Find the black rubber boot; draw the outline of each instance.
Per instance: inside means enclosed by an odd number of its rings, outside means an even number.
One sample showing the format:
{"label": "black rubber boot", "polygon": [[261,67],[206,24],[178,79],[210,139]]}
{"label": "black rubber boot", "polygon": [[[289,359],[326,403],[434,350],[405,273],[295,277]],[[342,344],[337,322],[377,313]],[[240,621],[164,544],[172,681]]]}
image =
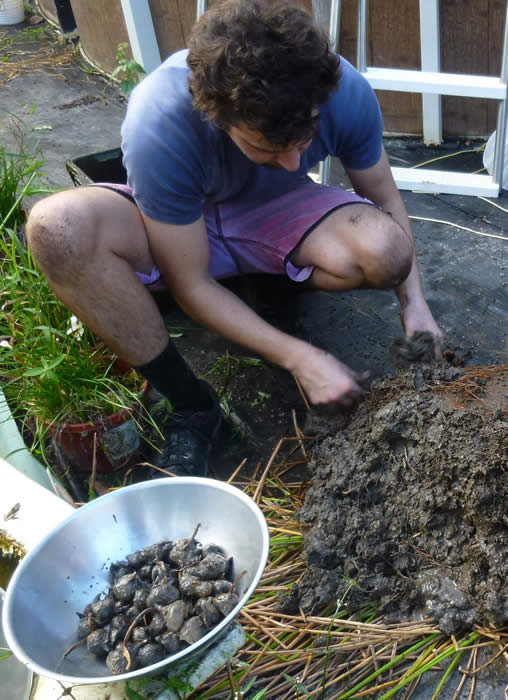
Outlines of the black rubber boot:
{"label": "black rubber boot", "polygon": [[150,470],[150,479],[166,477],[159,469],[163,469],[177,476],[190,476],[207,477],[209,473],[209,458],[220,429],[222,421],[222,414],[218,398],[213,389],[209,386],[212,408],[195,412],[185,411],[164,415],[163,424],[159,426],[164,437],[164,441],[158,445],[152,456],[149,460],[152,465],[159,468]]}

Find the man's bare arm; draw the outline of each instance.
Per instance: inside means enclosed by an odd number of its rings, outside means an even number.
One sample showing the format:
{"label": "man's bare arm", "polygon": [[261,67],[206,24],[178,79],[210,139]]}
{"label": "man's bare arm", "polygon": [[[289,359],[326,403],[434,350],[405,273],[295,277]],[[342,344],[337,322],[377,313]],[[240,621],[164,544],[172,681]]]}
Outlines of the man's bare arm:
{"label": "man's bare arm", "polygon": [[336,402],[348,405],[358,398],[362,391],[361,382],[364,377],[356,373],[328,353],[280,331],[265,321],[235,295],[213,279],[208,272],[209,251],[205,225],[202,218],[190,225],[174,226],[143,216],[153,256],[165,281],[179,304],[190,316],[215,332],[248,348],[292,373],[302,385],[312,403],[331,403]]}
{"label": "man's bare arm", "polygon": [[[347,173],[356,192],[372,201],[385,211],[391,214],[413,240],[413,236],[410,221],[403,201],[394,181],[384,148],[381,158],[375,166],[364,170],[347,169]],[[409,275],[403,283],[395,290],[401,306],[401,319],[407,338],[419,331],[430,331],[436,339],[436,353],[439,354],[443,335],[435,321],[424,297],[422,282],[417,260],[414,252],[412,268]]]}

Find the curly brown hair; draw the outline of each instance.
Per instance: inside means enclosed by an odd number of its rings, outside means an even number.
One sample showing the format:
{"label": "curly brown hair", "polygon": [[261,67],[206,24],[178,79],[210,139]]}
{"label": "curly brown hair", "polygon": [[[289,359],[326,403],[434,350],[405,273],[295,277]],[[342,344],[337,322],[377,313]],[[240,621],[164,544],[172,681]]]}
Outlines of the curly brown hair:
{"label": "curly brown hair", "polygon": [[224,130],[242,124],[261,133],[268,142],[280,147],[306,140],[312,137],[316,121],[312,111],[327,99],[331,92],[337,88],[339,77],[339,59],[332,51],[326,33],[315,25],[310,14],[290,0],[220,0],[198,20],[191,34],[187,61],[191,71],[189,85],[195,109]]}

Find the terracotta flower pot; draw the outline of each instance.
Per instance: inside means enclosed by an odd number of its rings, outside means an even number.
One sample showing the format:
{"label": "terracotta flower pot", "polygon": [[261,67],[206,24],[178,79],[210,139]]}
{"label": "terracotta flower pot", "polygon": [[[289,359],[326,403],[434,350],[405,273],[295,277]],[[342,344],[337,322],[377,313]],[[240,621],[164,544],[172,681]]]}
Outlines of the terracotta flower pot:
{"label": "terracotta flower pot", "polygon": [[[56,424],[50,427],[50,431],[56,443],[77,471],[90,473],[92,471],[94,450],[94,439],[96,443],[96,473],[107,473],[130,466],[143,458],[143,443],[133,417],[124,409],[112,415],[89,423],[67,424]],[[145,403],[149,388],[148,382],[143,386],[143,394],[142,403]]]}

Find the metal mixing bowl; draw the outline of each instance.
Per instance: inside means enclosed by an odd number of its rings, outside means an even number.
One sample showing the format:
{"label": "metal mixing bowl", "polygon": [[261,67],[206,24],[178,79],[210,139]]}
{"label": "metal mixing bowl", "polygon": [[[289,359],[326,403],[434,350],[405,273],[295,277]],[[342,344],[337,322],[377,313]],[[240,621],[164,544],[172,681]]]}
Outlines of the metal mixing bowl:
{"label": "metal mixing bowl", "polygon": [[[0,689],[0,700],[29,700],[31,694],[32,680],[33,676],[31,672],[12,655],[8,657],[0,659],[0,674],[1,678]],[[6,642],[4,638],[3,630],[0,625],[0,658],[2,655],[2,650],[6,647]],[[5,595],[5,591],[0,587],[0,615],[3,608],[3,603]]]}
{"label": "metal mixing bowl", "polygon": [[[3,611],[3,627],[7,643],[15,655],[35,673],[73,684],[89,684],[123,680],[155,672],[180,660],[193,657],[222,636],[254,590],[264,569],[268,554],[269,537],[266,521],[257,504],[240,490],[230,485],[210,479],[184,477],[160,479],[123,488],[99,498],[82,507],[61,523],[22,560],[8,586]],[[198,523],[202,524],[195,538],[204,544],[215,542],[234,558],[234,577],[246,569],[237,586],[239,603],[226,618],[196,643],[152,666],[113,676],[105,664],[87,651],[85,645],[75,649],[63,660],[64,652],[77,641],[78,615],[95,596],[109,587],[109,565],[133,552],[157,542],[190,537]]]}

